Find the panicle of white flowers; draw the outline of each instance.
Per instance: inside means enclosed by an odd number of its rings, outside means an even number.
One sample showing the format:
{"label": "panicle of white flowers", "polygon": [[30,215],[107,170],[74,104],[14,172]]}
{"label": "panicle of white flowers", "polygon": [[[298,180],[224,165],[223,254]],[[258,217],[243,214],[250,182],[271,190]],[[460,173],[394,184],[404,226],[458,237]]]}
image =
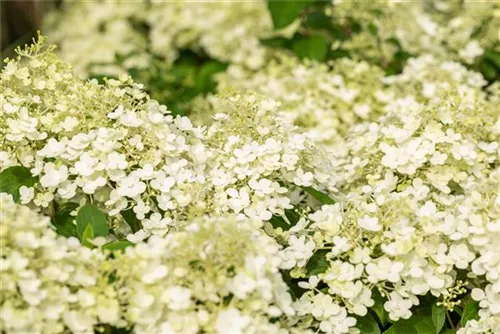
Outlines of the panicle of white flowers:
{"label": "panicle of white flowers", "polygon": [[[219,92],[232,88],[239,91],[253,91],[281,102],[281,117],[305,130],[305,134],[314,142],[326,145],[335,156],[346,155],[344,137],[353,126],[368,121],[376,121],[381,115],[399,109],[418,108],[420,104],[438,103],[448,92],[455,91],[463,98],[472,101],[485,96],[481,89],[486,83],[481,74],[468,70],[460,64],[452,61],[442,61],[431,55],[426,55],[416,58],[411,58],[401,74],[386,77],[380,68],[362,61],[342,59],[325,64],[314,62],[301,62],[297,58],[278,53],[267,66],[257,71],[252,71],[237,65],[231,65],[226,73],[217,76]],[[209,114],[202,108],[193,107],[193,118],[199,123],[206,123]],[[200,102],[194,102],[195,107]]]}
{"label": "panicle of white flowers", "polygon": [[331,162],[322,151],[315,148],[294,126],[280,119],[278,109],[279,103],[252,95],[212,97],[208,112],[215,113],[214,122],[208,128],[194,127],[187,117],[173,117],[165,107],[152,100],[134,83],[127,77],[117,80],[108,80],[105,85],[99,85],[94,81],[82,82],[72,76],[70,68],[51,53],[51,49],[44,49],[43,40],[27,51],[20,51],[22,58],[8,61],[0,79],[0,109],[2,117],[0,121],[2,150],[0,170],[17,165],[26,166],[39,181],[32,187],[20,189],[22,203],[47,209],[53,200],[60,204],[66,202],[86,203],[90,201],[120,221],[120,211],[132,209],[144,228],[128,238],[132,241],[139,241],[151,235],[164,236],[175,222],[184,221],[198,216],[232,212],[267,221],[275,214],[281,214],[295,203],[307,200],[300,187],[313,187],[319,190],[334,191],[330,181]]}
{"label": "panicle of white flowers", "polygon": [[258,39],[272,36],[273,30],[271,18],[265,0],[242,2],[222,1],[200,2],[181,1],[175,2],[154,2],[151,7],[147,16],[147,21],[151,28],[149,36],[152,51],[168,59],[175,59],[179,49],[201,50],[214,59],[226,62],[241,64],[255,69],[261,67],[265,62],[267,50]]}
{"label": "panicle of white flowers", "polygon": [[117,259],[115,268],[118,279],[115,283],[119,295],[129,302],[124,316],[131,323],[135,323],[135,332],[140,333],[164,332],[185,333],[211,332],[218,333],[278,333],[282,325],[278,320],[281,316],[288,317],[294,314],[288,289],[279,272],[280,259],[277,255],[280,247],[272,238],[252,228],[252,223],[247,221],[237,221],[233,218],[220,217],[192,222],[181,232],[170,233],[164,238],[150,238],[148,244],[139,244],[132,248],[128,248],[125,255]]}
{"label": "panicle of white flowers", "polygon": [[146,1],[107,1],[95,2],[68,1],[61,2],[61,11],[50,12],[44,20],[43,32],[49,34],[52,41],[58,44],[60,48],[59,52],[64,60],[72,64],[76,75],[84,77],[91,75],[100,75],[117,76],[125,73],[128,68],[146,68],[153,58],[147,52],[148,38],[143,26],[146,19],[148,5]]}
{"label": "panicle of white flowers", "polygon": [[212,58],[224,62],[240,64],[254,69],[263,66],[269,52],[268,48],[261,44],[260,39],[284,33],[288,34],[294,29],[294,25],[281,32],[274,32],[271,19],[265,1],[247,1],[243,2],[221,1],[142,1],[105,1],[92,3],[77,1],[63,2],[63,10],[51,14],[46,21],[44,30],[60,47],[60,54],[63,59],[76,65],[76,73],[83,76],[96,75],[117,75],[125,73],[129,68],[145,68],[151,63],[153,56],[160,57],[168,64],[177,59],[181,50],[186,49],[206,54]]}
{"label": "panicle of white flowers", "polygon": [[112,269],[107,263],[105,254],[81,246],[78,239],[59,236],[50,227],[50,218],[39,215],[25,206],[14,204],[10,195],[0,194],[0,241],[1,245],[0,270],[2,281],[0,288],[0,329],[7,333],[61,333],[69,331],[76,333],[91,333],[93,324],[104,323],[120,326],[125,324],[121,319],[116,290],[108,282],[108,276]]}
{"label": "panicle of white flowers", "polygon": [[[231,65],[225,73],[217,76],[219,90],[233,89],[241,91],[252,91],[281,102],[281,109],[283,113],[283,118],[306,130],[306,134],[314,141],[330,144],[338,143],[346,133],[348,128],[361,120],[374,119],[380,115],[382,103],[376,97],[377,92],[381,93],[384,83],[380,80],[383,75],[382,70],[365,62],[358,62],[347,59],[342,59],[326,64],[322,64],[315,62],[302,62],[295,57],[285,54],[277,54],[274,59],[261,69],[257,71],[252,71],[237,65]],[[194,117],[207,117],[202,113],[197,112]]]}
{"label": "panicle of white flowers", "polygon": [[492,334],[500,332],[500,317],[483,317],[478,320],[471,320],[466,323],[464,327],[458,329],[457,334]]}
{"label": "panicle of white flowers", "polygon": [[[346,140],[349,151],[347,160],[331,172],[338,177],[337,182],[340,192],[346,195],[337,204],[324,206],[318,211],[309,214],[309,221],[283,235],[289,243],[282,253],[284,269],[291,269],[292,276],[305,279],[300,285],[308,290],[295,305],[298,314],[304,316],[304,323],[312,316],[318,321],[317,327],[328,333],[347,333],[347,328],[328,327],[339,322],[330,320],[331,315],[323,312],[326,303],[346,308],[348,313],[363,316],[374,303],[371,292],[375,287],[387,301],[384,306],[392,320],[407,319],[412,315],[411,308],[419,303],[418,296],[429,294],[447,297],[452,292],[460,273],[465,271],[471,280],[467,287],[475,300],[479,300],[483,319],[498,318],[500,314],[499,256],[494,250],[499,248],[500,200],[499,190],[500,155],[499,136],[492,131],[498,118],[498,106],[479,101],[473,103],[466,101],[458,94],[450,93],[441,103],[392,111],[381,117],[379,121],[356,126]],[[307,263],[322,255],[328,266],[319,272],[310,272]]]}
{"label": "panicle of white flowers", "polygon": [[[103,86],[94,81],[83,82],[73,77],[70,67],[54,56],[49,46],[46,50],[43,39],[26,51],[21,51],[18,60],[9,60],[1,74],[0,120],[2,150],[0,170],[16,165],[27,167],[39,180],[32,189],[22,190],[29,197],[23,199],[23,203],[32,203],[39,207],[48,207],[52,200],[60,202],[84,202],[90,197],[113,216],[125,209],[132,207],[141,221],[151,210],[152,197],[161,199],[156,211],[186,206],[191,200],[192,189],[200,186],[205,180],[206,160],[209,156],[202,142],[202,129],[193,127],[187,118],[173,118],[165,107],[152,100],[141,90],[141,86],[124,77],[120,80],[110,80]],[[168,197],[161,197],[165,192]]]}
{"label": "panicle of white flowers", "polygon": [[50,227],[50,220],[25,207],[14,203],[10,195],[2,194],[0,200],[1,271],[2,275],[0,328],[7,333],[33,332],[54,333],[92,333],[105,325],[133,329],[135,333],[197,333],[202,332],[221,333],[286,333],[287,319],[294,315],[291,297],[279,271],[280,259],[277,254],[281,247],[270,237],[253,227],[251,222],[237,220],[233,217],[194,220],[181,232],[172,232],[166,238],[152,237],[148,242],[127,248],[124,253],[116,252],[110,257],[109,252],[96,248],[92,250],[81,245],[77,239],[58,236]]}
{"label": "panicle of white flowers", "polygon": [[441,59],[450,59],[471,64],[484,54],[486,49],[498,44],[500,24],[498,22],[500,8],[498,2],[492,1],[479,2],[475,1],[444,1],[440,0],[403,2],[387,0],[374,2],[341,0],[333,2],[326,10],[335,23],[345,26],[348,36],[345,40],[334,43],[333,48],[338,49],[348,50],[353,58],[363,59],[383,65],[387,65],[397,53],[402,51],[409,54],[416,55],[430,53]]}

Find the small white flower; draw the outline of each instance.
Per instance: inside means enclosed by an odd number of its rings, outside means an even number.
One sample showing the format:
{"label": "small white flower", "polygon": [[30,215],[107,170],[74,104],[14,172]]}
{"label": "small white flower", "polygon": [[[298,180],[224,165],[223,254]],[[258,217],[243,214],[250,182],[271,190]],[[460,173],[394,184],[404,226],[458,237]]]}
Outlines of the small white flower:
{"label": "small white flower", "polygon": [[21,204],[27,204],[31,202],[31,201],[34,197],[34,188],[32,187],[21,186],[19,190]]}
{"label": "small white flower", "polygon": [[366,215],[357,220],[358,225],[362,228],[368,231],[376,232],[381,230],[383,228],[382,227],[379,223],[379,219],[376,217],[371,217],[367,215]]}

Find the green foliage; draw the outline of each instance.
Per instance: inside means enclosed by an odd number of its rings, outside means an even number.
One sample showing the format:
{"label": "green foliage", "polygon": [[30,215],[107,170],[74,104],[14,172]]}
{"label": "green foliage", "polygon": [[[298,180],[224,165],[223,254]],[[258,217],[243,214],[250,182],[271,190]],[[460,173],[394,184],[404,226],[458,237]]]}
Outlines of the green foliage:
{"label": "green foliage", "polygon": [[360,330],[361,333],[365,334],[380,334],[381,332],[376,320],[373,317],[369,312],[368,314],[362,317],[356,317],[357,321],[356,326],[356,328]]}
{"label": "green foliage", "polygon": [[129,210],[120,211],[122,216],[126,222],[130,227],[133,233],[134,233],[142,229],[142,225],[140,221],[136,216],[133,210],[131,209],[127,209]]}
{"label": "green foliage", "polygon": [[89,248],[93,248],[94,246],[91,242],[95,237],[94,231],[91,224],[86,225],[86,226],[81,238],[83,245]]}
{"label": "green foliage", "polygon": [[324,205],[327,204],[335,204],[335,201],[332,199],[327,195],[311,187],[303,187],[304,190],[317,200],[322,204]]}
{"label": "green foliage", "polygon": [[305,267],[307,271],[307,275],[309,276],[316,275],[326,272],[330,267],[330,265],[327,259],[328,250],[324,250],[320,249],[315,252],[309,260]]}
{"label": "green foliage", "polygon": [[381,325],[384,326],[388,323],[388,314],[386,310],[385,312],[384,305],[385,301],[386,301],[381,295],[379,291],[375,289],[375,290],[372,291],[372,299],[374,300],[374,304],[371,308],[371,309],[376,315]]}
{"label": "green foliage", "polygon": [[81,208],[78,212],[76,219],[77,224],[76,227],[78,235],[84,241],[85,233],[91,224],[92,235],[96,237],[101,236],[106,237],[109,233],[109,229],[106,218],[105,214],[100,211],[95,205],[87,204]]}
{"label": "green foliage", "polygon": [[274,228],[280,228],[284,231],[286,231],[296,225],[300,218],[300,216],[296,211],[292,209],[287,209],[289,210],[285,210],[285,215],[281,216],[277,215],[273,215],[269,221],[273,227]]}
{"label": "green foliage", "polygon": [[38,181],[38,177],[33,176],[28,168],[21,166],[13,166],[6,169],[0,173],[0,192],[7,193],[13,196],[14,201],[19,204],[20,198],[19,189],[23,186],[29,187],[33,187]]}
{"label": "green foliage", "polygon": [[435,305],[432,305],[432,320],[435,327],[435,334],[438,334],[441,330],[442,329],[446,319],[446,309],[442,306],[438,306],[437,304],[433,304]]}
{"label": "green foliage", "polygon": [[477,66],[479,71],[488,81],[492,82],[498,80],[500,77],[500,52],[493,50],[486,50],[483,56],[478,62]]}
{"label": "green foliage", "polygon": [[117,251],[124,251],[126,248],[134,245],[133,243],[126,240],[121,240],[117,241],[114,241],[106,244],[102,246],[103,251],[104,250],[107,250],[112,252]]}
{"label": "green foliage", "polygon": [[439,333],[444,323],[444,317],[446,316],[446,312],[443,308],[435,306],[436,300],[432,297],[423,297],[420,302],[420,305],[412,310],[412,316],[408,319],[401,319],[395,322],[388,330],[383,333],[388,334],[399,334],[403,333],[408,334],[434,334]]}
{"label": "green foliage", "polygon": [[469,320],[471,320],[478,319],[479,303],[480,302],[475,301],[469,296],[468,296],[465,303],[460,322],[460,325],[464,326]]}
{"label": "green foliage", "polygon": [[70,213],[78,208],[78,204],[69,202],[61,205],[57,207],[55,215],[52,220],[54,226],[55,226],[57,233],[63,236],[68,237],[72,236],[74,237],[78,237],[78,232],[77,234],[76,226],[74,223],[75,217],[70,215]]}
{"label": "green foliage", "polygon": [[327,54],[328,50],[328,45],[326,40],[323,36],[319,35],[311,35],[313,36],[302,37],[298,38],[293,44],[292,48],[297,57],[301,59],[308,59],[320,61],[324,60]]}
{"label": "green foliage", "polygon": [[268,8],[270,12],[272,18],[273,24],[275,29],[280,29],[285,27],[292,23],[308,4],[308,1],[298,1],[290,0],[276,1],[268,0]]}

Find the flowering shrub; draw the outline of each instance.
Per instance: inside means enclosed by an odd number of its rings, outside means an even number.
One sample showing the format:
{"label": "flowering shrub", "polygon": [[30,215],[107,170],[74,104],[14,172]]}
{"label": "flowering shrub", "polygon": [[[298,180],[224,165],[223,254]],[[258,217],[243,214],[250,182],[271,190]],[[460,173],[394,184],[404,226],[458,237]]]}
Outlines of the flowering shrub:
{"label": "flowering shrub", "polygon": [[436,0],[431,1],[417,1],[410,3],[385,1],[376,3],[370,2],[344,1],[335,1],[332,7],[328,9],[328,14],[341,25],[352,28],[348,32],[350,38],[337,44],[336,47],[347,50],[350,54],[382,64],[387,64],[407,55],[416,55],[424,53],[431,53],[441,58],[461,61],[467,64],[474,64],[488,51],[495,51],[499,53],[498,44],[498,3],[494,2],[455,1],[451,2]]}
{"label": "flowering shrub", "polygon": [[[348,159],[333,171],[339,178],[338,186],[346,196],[345,200],[337,204],[324,206],[309,216],[313,224],[291,234],[285,254],[304,254],[306,245],[309,262],[303,260],[292,270],[292,276],[307,278],[300,286],[309,290],[300,298],[299,314],[310,314],[320,322],[320,330],[328,332],[339,322],[330,323],[329,316],[316,312],[326,303],[342,302],[354,314],[365,317],[368,307],[373,306],[372,291],[374,287],[385,300],[384,306],[390,320],[408,319],[412,315],[411,308],[423,302],[416,297],[431,294],[439,299],[438,304],[450,310],[461,303],[459,296],[466,294],[469,289],[476,300],[482,300],[482,316],[486,319],[499,317],[498,280],[498,260],[494,250],[497,246],[500,200],[498,195],[500,151],[498,134],[489,131],[498,121],[498,111],[480,104],[470,105],[453,96],[449,96],[446,101],[438,105],[405,112],[399,110],[382,117],[379,122],[359,126],[350,134]],[[310,266],[310,260],[321,261],[320,268]],[[491,331],[496,332],[499,328],[494,324]]]}
{"label": "flowering shrub", "polygon": [[292,316],[291,298],[278,270],[280,261],[276,254],[280,247],[272,238],[253,229],[248,221],[237,221],[231,217],[193,221],[181,232],[170,233],[166,239],[153,237],[149,241],[126,249],[124,253],[112,249],[109,244],[93,249],[82,246],[77,239],[58,236],[50,227],[50,218],[41,216],[26,207],[14,203],[9,195],[2,194],[0,198],[2,257],[1,271],[3,280],[1,295],[2,299],[0,325],[3,331],[15,333],[24,332],[62,333],[66,332],[87,333],[108,327],[133,329],[137,333],[196,333],[200,331],[241,333],[246,332],[275,333],[288,324],[271,320]]}
{"label": "flowering shrub", "polygon": [[300,186],[328,191],[330,163],[326,156],[309,144],[304,136],[288,123],[279,121],[276,111],[278,104],[270,100],[262,100],[252,95],[219,97],[214,98],[215,122],[207,129],[193,126],[188,118],[171,116],[167,109],[148,97],[137,84],[126,77],[119,81],[112,79],[102,86],[93,81],[83,82],[73,77],[69,67],[55,57],[42,41],[19,53],[21,58],[8,62],[0,80],[2,89],[3,130],[1,137],[3,143],[2,168],[14,173],[16,169],[29,171],[31,182],[13,193],[24,204],[31,204],[54,211],[54,206],[70,203],[82,206],[89,201],[107,212],[112,218],[111,225],[120,233],[129,233],[123,217],[117,215],[126,211],[134,216],[134,224],[128,223],[136,236],[129,236],[129,240],[141,240],[151,234],[163,236],[173,224],[206,214],[230,212],[240,213],[267,221],[275,214],[280,214],[302,200]]}
{"label": "flowering shrub", "polygon": [[[325,64],[314,62],[301,63],[296,57],[282,55],[259,71],[248,71],[237,65],[230,66],[227,72],[218,76],[219,90],[224,91],[229,88],[244,91],[254,91],[268,96],[282,103],[283,117],[306,130],[307,135],[315,142],[326,144],[336,154],[345,151],[344,137],[351,127],[363,121],[378,119],[382,114],[395,109],[412,108],[419,103],[438,103],[446,92],[457,91],[464,98],[473,100],[483,95],[482,89],[487,83],[479,73],[467,70],[462,64],[449,61],[440,61],[431,55],[410,59],[401,74],[384,77],[382,69],[366,62],[341,59]],[[201,118],[201,124],[209,117],[204,109],[193,108],[193,116],[195,120]],[[199,99],[193,103],[197,108],[200,103]]]}
{"label": "flowering shrub", "polygon": [[403,3],[342,1],[328,2],[150,2],[122,3],[104,1],[97,3],[69,2],[47,20],[46,26],[60,46],[59,52],[43,38],[17,51],[17,58],[7,59],[0,75],[0,238],[1,243],[0,330],[6,333],[335,333],[399,333],[472,334],[500,332],[500,111],[498,28],[498,4],[440,1]]}

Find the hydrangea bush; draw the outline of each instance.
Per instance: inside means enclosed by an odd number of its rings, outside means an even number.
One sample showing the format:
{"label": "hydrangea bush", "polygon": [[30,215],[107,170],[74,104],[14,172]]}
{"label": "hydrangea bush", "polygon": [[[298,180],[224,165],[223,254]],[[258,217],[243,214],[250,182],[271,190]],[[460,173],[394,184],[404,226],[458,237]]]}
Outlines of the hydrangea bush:
{"label": "hydrangea bush", "polygon": [[301,202],[308,187],[329,191],[331,163],[327,156],[313,146],[293,125],[279,119],[277,112],[278,103],[251,95],[220,96],[214,99],[215,121],[209,128],[194,127],[187,117],[173,117],[165,107],[152,100],[128,76],[118,80],[111,79],[103,86],[94,81],[83,82],[73,77],[70,67],[55,57],[50,47],[44,48],[43,40],[20,53],[19,59],[8,62],[0,80],[4,130],[1,135],[2,147],[2,168],[14,173],[21,169],[31,175],[32,184],[22,186],[16,193],[22,203],[44,208],[49,212],[56,210],[55,206],[91,203],[106,211],[112,218],[111,225],[121,234],[128,232],[124,217],[134,216],[128,227],[137,234],[129,240],[140,240],[152,234],[164,236],[170,227],[179,222],[206,214],[232,212],[268,220],[275,214],[280,214]]}
{"label": "hydrangea bush", "polygon": [[280,247],[272,238],[252,228],[252,222],[229,216],[191,221],[184,230],[170,233],[166,238],[152,237],[148,242],[129,247],[124,252],[105,246],[90,248],[81,245],[77,238],[58,236],[51,227],[50,218],[38,214],[27,207],[14,203],[11,196],[2,194],[0,198],[2,257],[1,273],[3,281],[1,292],[2,301],[0,323],[3,331],[14,333],[62,333],[66,332],[87,333],[112,327],[132,330],[136,333],[197,333],[201,331],[217,333],[277,333],[291,326],[284,319],[293,315],[292,301],[279,270],[281,260],[277,255]]}
{"label": "hydrangea bush", "polygon": [[498,18],[498,3],[418,1],[412,3],[339,1],[331,2],[106,2],[67,2],[47,19],[46,28],[60,46],[59,51],[42,36],[31,45],[18,49],[16,58],[6,60],[0,75],[0,237],[1,246],[0,331],[7,333],[298,333],[476,334],[500,333],[500,109]]}

